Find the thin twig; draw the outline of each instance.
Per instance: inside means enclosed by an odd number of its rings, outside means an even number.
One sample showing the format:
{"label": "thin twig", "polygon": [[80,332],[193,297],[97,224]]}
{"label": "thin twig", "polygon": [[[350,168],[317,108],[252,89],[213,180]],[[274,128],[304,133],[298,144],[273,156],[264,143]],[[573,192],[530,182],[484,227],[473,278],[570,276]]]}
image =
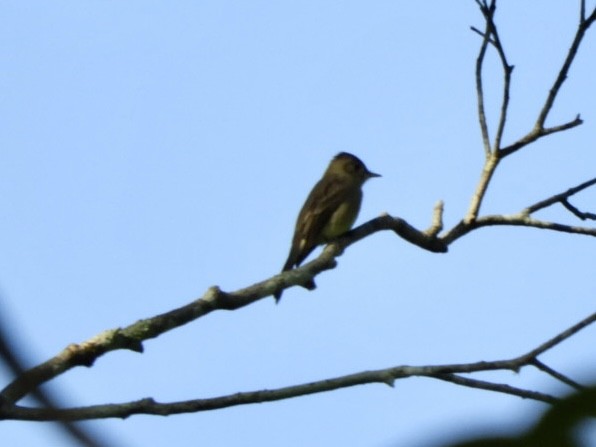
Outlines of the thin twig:
{"label": "thin twig", "polygon": [[561,201],[562,205],[574,215],[582,220],[596,220],[596,214],[589,212],[583,212],[573,205],[566,198],[562,200]]}
{"label": "thin twig", "polygon": [[596,237],[596,228],[567,225],[554,222],[545,221],[527,217],[522,215],[505,216],[499,215],[490,215],[488,216],[483,216],[476,221],[476,228],[487,226],[500,226],[504,225],[509,226],[517,226],[530,227],[566,233],[591,236]]}
{"label": "thin twig", "polygon": [[[564,82],[567,78],[569,70],[576,55],[581,42],[587,30],[596,19],[596,9],[587,20],[581,20],[578,27],[576,34],[567,54],[564,62],[549,92],[535,124],[535,129],[543,129],[547,117],[553,105],[559,91]],[[582,18],[585,13],[585,5],[582,5]]]}
{"label": "thin twig", "polygon": [[[472,31],[476,33],[483,38],[487,37],[486,36],[486,33],[481,31],[477,28],[473,26],[469,26]],[[494,40],[489,37],[488,36],[488,40],[491,45],[493,45],[495,44]]]}
{"label": "thin twig", "polygon": [[596,21],[596,7],[595,5],[594,9],[588,18],[583,21],[584,24],[589,27],[589,26]]}
{"label": "thin twig", "polygon": [[[596,228],[572,226],[538,220],[531,217],[531,214],[560,202],[562,203],[568,198],[596,184],[596,178],[594,178],[574,187],[570,188],[566,191],[552,196],[527,207],[516,214],[510,215],[492,215],[484,216],[472,221],[467,221],[463,220],[438,238],[448,246],[456,240],[472,231],[482,227],[491,226],[507,225],[516,226],[524,226],[592,236],[596,236]],[[578,211],[580,213],[588,218],[593,214],[591,213],[583,213]]]}
{"label": "thin twig", "polygon": [[531,362],[535,367],[560,381],[577,390],[585,389],[585,387],[553,369],[539,360],[535,359]]}
{"label": "thin twig", "polygon": [[[485,161],[478,185],[472,197],[468,211],[463,219],[466,224],[472,223],[477,217],[489,184],[499,163],[500,155],[499,147],[504,128],[509,98],[509,90],[511,69],[506,60],[493,19],[496,8],[496,0],[491,0],[490,7],[485,0],[477,3],[485,19],[486,27],[483,39],[476,62],[476,68],[475,72],[479,121],[485,153]],[[487,120],[485,110],[485,105],[482,76],[482,69],[488,44],[492,35],[492,43],[497,49],[503,63],[505,74],[503,101],[501,111],[501,115],[495,139],[495,146],[491,150]]]}
{"label": "thin twig", "polygon": [[486,28],[483,34],[483,40],[476,61],[475,78],[476,82],[477,100],[478,116],[485,153],[486,158],[490,157],[491,148],[490,147],[490,140],[484,102],[484,96],[482,76],[482,68],[486,53],[487,47],[490,41],[490,30],[491,30],[489,21],[486,17],[490,12],[488,7],[486,7],[486,3],[482,4],[478,0],[477,3],[486,19]]}
{"label": "thin twig", "polygon": [[510,145],[500,150],[500,154],[502,158],[508,156],[522,148],[532,143],[545,136],[573,128],[583,124],[583,121],[578,114],[575,119],[566,123],[548,128],[535,128],[526,135]]}
{"label": "thin twig", "polygon": [[593,323],[596,321],[596,313],[594,313],[552,338],[526,354],[527,358],[535,359],[535,358],[559,344]]}
{"label": "thin twig", "polygon": [[472,388],[494,391],[507,394],[552,404],[556,403],[559,399],[551,395],[530,390],[526,390],[508,385],[509,384],[494,383],[486,381],[469,378],[454,374],[438,374],[431,377]]}
{"label": "thin twig", "polygon": [[567,190],[563,192],[552,196],[544,200],[538,202],[522,210],[522,214],[526,214],[528,215],[545,208],[551,206],[556,203],[563,203],[567,199],[572,196],[596,184],[596,177]]}
{"label": "thin twig", "polygon": [[501,108],[494,144],[492,149],[493,153],[499,151],[502,138],[506,122],[510,96],[511,74],[513,70],[513,66],[509,64],[494,21],[494,13],[496,9],[496,1],[492,1],[490,9],[482,8],[490,35],[492,35],[491,43],[497,52],[502,65],[504,78]]}
{"label": "thin twig", "polygon": [[511,215],[491,215],[483,216],[470,223],[463,221],[460,222],[439,238],[446,244],[450,245],[456,240],[475,230],[485,227],[496,226],[516,226],[549,230],[566,233],[590,236],[596,237],[596,228],[583,227],[560,224],[555,222],[544,221],[532,218],[522,213]]}

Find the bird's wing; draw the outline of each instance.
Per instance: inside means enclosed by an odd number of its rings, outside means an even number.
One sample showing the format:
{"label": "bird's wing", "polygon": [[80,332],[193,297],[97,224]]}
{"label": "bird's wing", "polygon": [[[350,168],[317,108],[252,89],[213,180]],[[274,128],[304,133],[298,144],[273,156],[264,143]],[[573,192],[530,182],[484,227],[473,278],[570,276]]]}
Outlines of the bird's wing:
{"label": "bird's wing", "polygon": [[295,231],[294,240],[292,246],[296,249],[293,258],[293,264],[298,265],[311,253],[316,246],[324,242],[322,238],[322,232],[334,213],[338,208],[348,197],[350,190],[344,186],[341,178],[326,178],[318,182],[309,195],[298,217]]}

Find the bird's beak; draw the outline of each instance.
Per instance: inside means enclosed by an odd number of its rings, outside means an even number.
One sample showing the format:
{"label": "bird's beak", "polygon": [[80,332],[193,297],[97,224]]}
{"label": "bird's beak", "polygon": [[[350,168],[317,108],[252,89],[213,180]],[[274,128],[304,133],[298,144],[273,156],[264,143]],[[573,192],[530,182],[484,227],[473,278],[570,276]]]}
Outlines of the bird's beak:
{"label": "bird's beak", "polygon": [[381,175],[373,172],[367,171],[367,178],[380,177],[381,177]]}

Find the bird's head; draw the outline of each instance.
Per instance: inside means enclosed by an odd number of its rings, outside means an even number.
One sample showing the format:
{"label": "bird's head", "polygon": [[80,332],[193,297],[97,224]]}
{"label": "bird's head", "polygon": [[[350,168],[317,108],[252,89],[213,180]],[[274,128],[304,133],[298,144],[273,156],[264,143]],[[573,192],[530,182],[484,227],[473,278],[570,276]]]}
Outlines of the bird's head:
{"label": "bird's head", "polygon": [[360,185],[370,178],[376,177],[380,177],[380,174],[369,171],[362,161],[358,157],[346,152],[341,152],[333,158],[327,170],[328,174],[349,178]]}

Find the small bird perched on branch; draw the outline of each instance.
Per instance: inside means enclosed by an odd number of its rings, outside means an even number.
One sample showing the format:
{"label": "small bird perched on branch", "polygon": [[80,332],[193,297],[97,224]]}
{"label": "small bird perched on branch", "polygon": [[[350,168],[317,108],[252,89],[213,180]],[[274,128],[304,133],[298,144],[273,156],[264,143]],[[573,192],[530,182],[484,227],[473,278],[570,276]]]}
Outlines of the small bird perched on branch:
{"label": "small bird perched on branch", "polygon": [[[342,151],[333,158],[323,176],[312,189],[299,214],[296,223],[295,230],[289,255],[282,271],[286,271],[299,266],[310,253],[320,244],[327,243],[351,229],[359,211],[362,199],[362,186],[369,178],[381,176],[369,171],[362,161],[354,155]],[[316,287],[314,281],[310,280],[303,286],[310,290]],[[278,303],[282,294],[281,290],[273,294]]]}

